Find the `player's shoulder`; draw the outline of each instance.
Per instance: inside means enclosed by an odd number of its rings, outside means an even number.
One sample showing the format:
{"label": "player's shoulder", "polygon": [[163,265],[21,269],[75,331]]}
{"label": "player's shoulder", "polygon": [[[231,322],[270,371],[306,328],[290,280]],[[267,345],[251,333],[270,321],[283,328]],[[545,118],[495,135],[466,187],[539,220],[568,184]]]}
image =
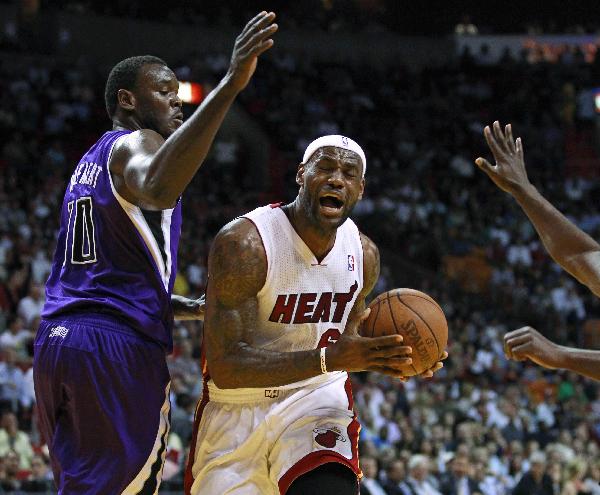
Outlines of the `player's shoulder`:
{"label": "player's shoulder", "polygon": [[253,221],[245,217],[238,217],[228,223],[220,229],[213,242],[213,251],[218,248],[222,249],[226,247],[230,250],[235,250],[242,251],[247,250],[255,254],[265,253],[264,249],[259,231]]}
{"label": "player's shoulder", "polygon": [[365,263],[370,262],[379,262],[379,250],[376,244],[367,236],[361,232],[359,232],[361,242],[363,250],[363,255],[365,259]]}
{"label": "player's shoulder", "polygon": [[241,217],[226,224],[219,232],[213,242],[209,259],[209,278],[212,282],[215,292],[223,303],[234,305],[239,301],[257,294],[265,284],[268,267],[265,251],[258,231],[253,223],[248,219]]}
{"label": "player's shoulder", "polygon": [[111,167],[114,171],[115,167],[124,166],[130,158],[138,154],[154,154],[165,141],[163,137],[155,131],[150,129],[140,129],[124,135],[116,141],[111,156]]}

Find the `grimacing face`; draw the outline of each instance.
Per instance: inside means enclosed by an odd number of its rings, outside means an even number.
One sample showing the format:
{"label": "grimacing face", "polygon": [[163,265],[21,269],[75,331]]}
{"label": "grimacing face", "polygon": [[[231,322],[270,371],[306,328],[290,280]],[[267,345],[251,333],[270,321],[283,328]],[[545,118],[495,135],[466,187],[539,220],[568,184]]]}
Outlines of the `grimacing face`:
{"label": "grimacing face", "polygon": [[136,86],[132,92],[135,113],[138,117],[143,127],[154,130],[166,139],[183,124],[182,102],[178,95],[179,83],[173,71],[165,66],[157,64],[147,64],[141,68],[136,82]]}
{"label": "grimacing face", "polygon": [[362,176],[363,164],[358,154],[352,151],[332,146],[326,146],[316,150],[306,163],[300,164],[296,178],[297,183],[300,187],[299,198],[303,210],[313,224],[324,230],[335,229],[342,225],[352,212],[355,205],[362,197],[364,190],[364,180]]}

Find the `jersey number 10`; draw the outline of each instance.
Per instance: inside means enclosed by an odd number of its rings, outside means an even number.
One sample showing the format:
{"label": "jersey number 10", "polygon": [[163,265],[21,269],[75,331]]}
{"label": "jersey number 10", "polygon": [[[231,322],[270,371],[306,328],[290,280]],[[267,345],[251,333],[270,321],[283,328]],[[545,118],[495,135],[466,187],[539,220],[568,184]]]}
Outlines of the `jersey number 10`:
{"label": "jersey number 10", "polygon": [[[93,209],[92,197],[87,196],[68,203],[69,219],[65,244],[65,264],[67,260],[67,255],[69,244],[71,248],[70,262],[73,264],[84,264],[97,262],[95,244],[95,232],[92,213]],[[74,211],[74,217],[71,230],[71,220]]]}

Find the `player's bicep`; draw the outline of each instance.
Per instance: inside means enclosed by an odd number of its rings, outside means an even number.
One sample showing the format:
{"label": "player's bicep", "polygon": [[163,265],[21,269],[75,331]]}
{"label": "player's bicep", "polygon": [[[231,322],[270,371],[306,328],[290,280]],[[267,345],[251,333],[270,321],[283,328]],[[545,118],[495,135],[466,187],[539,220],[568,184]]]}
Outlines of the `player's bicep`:
{"label": "player's bicep", "polygon": [[116,146],[110,161],[110,171],[117,180],[115,186],[122,182],[121,186],[124,190],[120,191],[135,198],[148,201],[150,199],[147,177],[154,157],[164,142],[164,138],[154,131],[146,129],[128,135]]}
{"label": "player's bicep", "polygon": [[224,227],[214,241],[209,258],[209,280],[206,299],[205,332],[207,358],[209,362],[225,355],[230,356],[247,340],[246,335],[255,327],[258,307],[257,294],[265,283],[267,269],[266,258],[260,237],[254,226],[247,220],[239,219]]}

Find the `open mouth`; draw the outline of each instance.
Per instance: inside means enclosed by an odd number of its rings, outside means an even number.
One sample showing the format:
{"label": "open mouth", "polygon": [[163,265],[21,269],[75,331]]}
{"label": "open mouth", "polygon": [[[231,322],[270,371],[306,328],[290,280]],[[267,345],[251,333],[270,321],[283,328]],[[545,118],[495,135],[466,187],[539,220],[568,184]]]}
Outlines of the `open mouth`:
{"label": "open mouth", "polygon": [[344,202],[338,198],[334,196],[328,195],[319,198],[320,205],[326,208],[338,210],[342,208],[344,204]]}

